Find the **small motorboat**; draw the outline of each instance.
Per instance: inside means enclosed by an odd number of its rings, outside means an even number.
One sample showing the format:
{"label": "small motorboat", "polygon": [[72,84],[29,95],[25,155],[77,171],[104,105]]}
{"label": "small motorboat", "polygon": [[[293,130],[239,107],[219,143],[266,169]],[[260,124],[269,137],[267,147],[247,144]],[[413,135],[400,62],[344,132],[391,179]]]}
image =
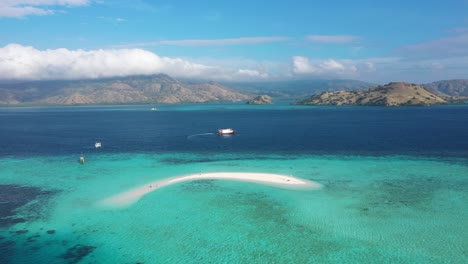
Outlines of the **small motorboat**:
{"label": "small motorboat", "polygon": [[218,129],[218,135],[233,135],[237,132],[234,129],[230,128],[226,128],[224,129]]}
{"label": "small motorboat", "polygon": [[85,159],[83,155],[81,157],[80,155],[79,162],[80,164],[84,164],[85,163]]}
{"label": "small motorboat", "polygon": [[102,147],[102,146],[101,142],[96,142],[94,146],[96,147],[94,148],[98,148]]}
{"label": "small motorboat", "polygon": [[152,107],[151,110],[152,111],[156,111],[158,109],[156,107]]}

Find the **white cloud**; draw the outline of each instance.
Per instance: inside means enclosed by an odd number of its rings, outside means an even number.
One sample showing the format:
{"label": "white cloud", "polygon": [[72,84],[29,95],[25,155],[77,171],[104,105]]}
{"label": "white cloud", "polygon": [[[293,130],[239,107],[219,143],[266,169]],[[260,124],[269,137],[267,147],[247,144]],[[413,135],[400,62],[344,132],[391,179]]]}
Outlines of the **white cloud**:
{"label": "white cloud", "polygon": [[340,71],[345,69],[344,65],[334,60],[330,59],[331,60],[327,60],[321,63],[320,66],[323,69],[329,71]]}
{"label": "white cloud", "polygon": [[293,70],[295,74],[307,74],[314,73],[318,71],[318,69],[310,63],[309,59],[301,56],[296,56],[292,58],[293,62]]}
{"label": "white cloud", "polygon": [[289,40],[288,37],[275,36],[271,37],[245,37],[237,38],[215,39],[199,39],[177,40],[164,40],[151,42],[128,44],[114,46],[117,47],[135,47],[152,46],[163,45],[186,46],[225,46],[236,45],[257,44],[275,42],[280,42]]}
{"label": "white cloud", "polygon": [[92,50],[88,51],[82,50],[54,49],[42,50],[38,50],[32,47],[15,44],[10,44],[0,49],[0,79],[21,80],[73,79],[136,75],[141,74],[145,74],[166,73],[174,76],[185,77],[196,77],[209,76],[216,73],[216,69],[205,65],[195,63],[178,58],[161,57],[151,52],[140,49],[122,49]]}
{"label": "white cloud", "polygon": [[353,60],[347,59],[316,59],[299,56],[292,57],[292,74],[297,77],[306,78],[350,78],[379,83],[383,83],[393,81],[405,81],[417,83],[426,83],[443,79],[464,79],[468,70],[468,56],[453,58],[429,59],[409,59],[394,57],[389,57],[358,59]]}
{"label": "white cloud", "polygon": [[21,18],[30,15],[49,15],[58,12],[50,7],[63,6],[80,6],[89,4],[91,0],[2,0],[0,3],[0,17]]}
{"label": "white cloud", "polygon": [[365,80],[370,76],[371,76],[378,70],[384,70],[390,68],[401,61],[399,58],[393,58],[389,57],[383,58],[375,58],[351,60],[352,59],[314,59],[301,56],[294,56],[292,59],[292,73],[299,76],[315,78],[356,78]]}
{"label": "white cloud", "polygon": [[296,56],[292,58],[293,62],[293,73],[297,74],[320,75],[336,77],[341,76],[351,76],[355,74],[358,68],[352,62],[344,60],[340,61],[332,59],[322,60],[311,60],[308,58],[300,56]]}
{"label": "white cloud", "polygon": [[243,75],[248,77],[259,78],[267,78],[269,75],[267,73],[258,71],[259,70],[243,69],[239,69],[237,73],[242,76]]}
{"label": "white cloud", "polygon": [[359,39],[359,36],[351,35],[311,35],[306,37],[306,40],[317,43],[330,43],[332,44],[349,43]]}

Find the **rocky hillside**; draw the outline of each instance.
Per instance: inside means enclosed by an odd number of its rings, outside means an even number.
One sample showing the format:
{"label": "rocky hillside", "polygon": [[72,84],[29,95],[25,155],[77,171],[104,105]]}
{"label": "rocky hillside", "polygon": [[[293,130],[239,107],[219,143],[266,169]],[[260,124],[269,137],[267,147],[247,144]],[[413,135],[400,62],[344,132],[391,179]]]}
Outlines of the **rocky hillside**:
{"label": "rocky hillside", "polygon": [[194,83],[180,82],[164,74],[158,75],[91,80],[67,81],[42,81],[25,83],[9,84],[0,84],[0,105],[31,104],[62,105],[85,104],[110,104],[133,103],[170,103],[193,102],[224,101],[240,101],[247,100],[250,96],[230,89],[220,84],[212,82],[204,83]]}
{"label": "rocky hillside", "polygon": [[247,104],[256,105],[268,104],[272,104],[272,98],[270,96],[266,95],[261,95],[256,97],[251,100],[248,101]]}
{"label": "rocky hillside", "polygon": [[317,105],[357,105],[380,106],[423,106],[446,103],[446,100],[436,95],[425,88],[419,85],[401,82],[393,82],[386,85],[380,85],[364,90],[346,91],[328,92],[324,92],[299,102],[296,104]]}
{"label": "rocky hillside", "polygon": [[423,86],[436,93],[437,94],[454,97],[468,97],[468,79],[461,79],[459,80],[445,80],[433,82],[428,84],[424,84]]}

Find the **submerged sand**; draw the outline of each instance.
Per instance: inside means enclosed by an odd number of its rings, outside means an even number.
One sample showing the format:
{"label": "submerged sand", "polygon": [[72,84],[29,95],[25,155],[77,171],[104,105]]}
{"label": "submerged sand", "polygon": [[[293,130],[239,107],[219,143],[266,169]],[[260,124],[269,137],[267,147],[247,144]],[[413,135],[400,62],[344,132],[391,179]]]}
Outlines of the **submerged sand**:
{"label": "submerged sand", "polygon": [[321,188],[320,184],[315,182],[294,177],[285,175],[261,173],[221,172],[211,173],[195,174],[155,181],[133,189],[115,195],[101,201],[99,204],[104,206],[119,207],[123,207],[128,206],[136,202],[145,195],[162,187],[173,184],[187,181],[207,179],[222,179],[253,182],[285,188],[299,188],[316,189]]}

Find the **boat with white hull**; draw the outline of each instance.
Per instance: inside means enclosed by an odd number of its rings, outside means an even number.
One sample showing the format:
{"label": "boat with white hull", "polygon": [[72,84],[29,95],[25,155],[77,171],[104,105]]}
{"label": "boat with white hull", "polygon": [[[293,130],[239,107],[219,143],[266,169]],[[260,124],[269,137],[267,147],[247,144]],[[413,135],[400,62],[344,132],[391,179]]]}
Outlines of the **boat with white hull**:
{"label": "boat with white hull", "polygon": [[223,129],[218,129],[218,135],[232,135],[236,134],[236,131],[234,129],[230,128],[227,128]]}

